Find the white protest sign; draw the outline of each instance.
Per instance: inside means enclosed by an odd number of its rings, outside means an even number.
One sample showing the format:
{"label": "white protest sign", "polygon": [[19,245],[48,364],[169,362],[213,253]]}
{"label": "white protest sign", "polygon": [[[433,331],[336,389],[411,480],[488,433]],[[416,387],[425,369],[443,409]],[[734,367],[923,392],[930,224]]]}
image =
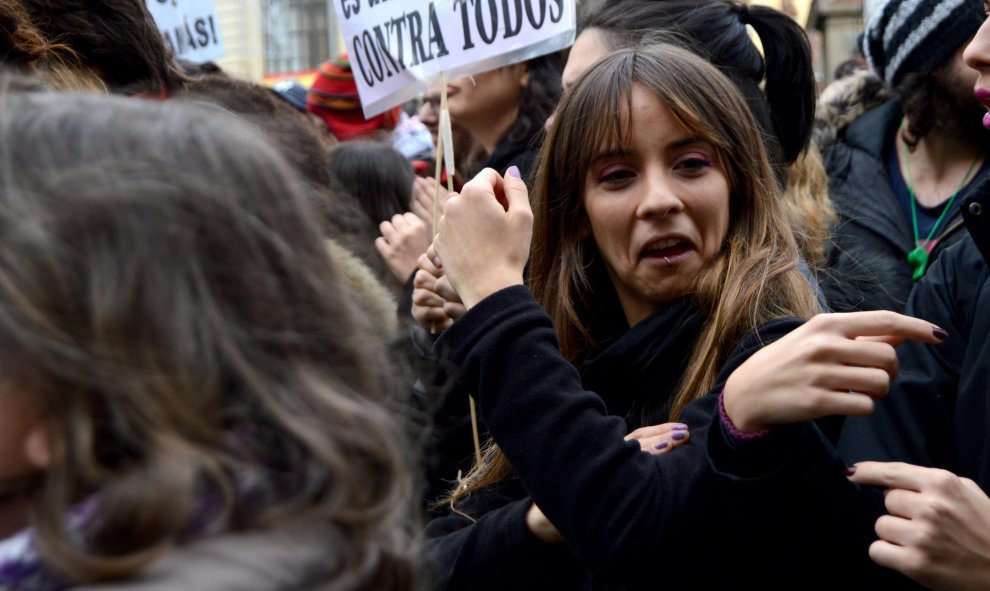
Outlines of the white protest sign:
{"label": "white protest sign", "polygon": [[333,0],[366,117],[371,117],[404,102],[429,89],[441,71],[450,77],[480,72],[529,59],[568,47],[573,43],[575,35],[575,0]]}
{"label": "white protest sign", "polygon": [[172,49],[177,58],[199,63],[217,59],[223,56],[224,52],[214,0],[146,0],[146,4],[167,43]]}

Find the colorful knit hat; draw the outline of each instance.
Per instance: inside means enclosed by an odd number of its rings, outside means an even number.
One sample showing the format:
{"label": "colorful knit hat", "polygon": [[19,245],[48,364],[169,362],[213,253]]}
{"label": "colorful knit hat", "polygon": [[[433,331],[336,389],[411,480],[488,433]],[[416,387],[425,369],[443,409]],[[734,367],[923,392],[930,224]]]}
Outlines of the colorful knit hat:
{"label": "colorful knit hat", "polygon": [[864,31],[863,52],[872,69],[892,88],[896,88],[908,73],[927,74],[949,59],[965,43],[975,34],[984,21],[983,2],[979,0],[889,0],[878,8]]}
{"label": "colorful knit hat", "polygon": [[397,107],[369,119],[364,117],[356,83],[350,65],[348,55],[344,53],[322,64],[307,95],[307,110],[323,119],[327,128],[337,139],[344,141],[373,134],[379,130],[392,130],[399,121],[401,107]]}

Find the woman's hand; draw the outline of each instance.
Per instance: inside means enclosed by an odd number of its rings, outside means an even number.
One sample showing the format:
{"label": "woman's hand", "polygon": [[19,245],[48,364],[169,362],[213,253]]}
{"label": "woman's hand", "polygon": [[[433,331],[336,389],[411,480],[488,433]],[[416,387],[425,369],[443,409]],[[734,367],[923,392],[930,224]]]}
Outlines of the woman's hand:
{"label": "woman's hand", "polygon": [[562,536],[555,526],[551,523],[538,506],[534,503],[530,508],[526,515],[526,524],[528,529],[536,538],[545,543],[559,543],[564,541]]}
{"label": "woman's hand", "polygon": [[403,214],[397,214],[389,221],[385,221],[380,224],[381,236],[375,240],[375,245],[378,251],[400,284],[404,284],[412,272],[416,269],[419,256],[425,253],[430,244],[430,237],[427,225],[414,214],[408,212]]}
{"label": "woman's hand", "polygon": [[445,203],[453,193],[449,193],[444,186],[437,187],[436,180],[432,177],[416,177],[414,180],[410,210],[426,224],[431,238],[433,233],[433,216],[435,196],[439,194],[439,212],[442,213]]}
{"label": "woman's hand", "polygon": [[863,416],[872,412],[875,400],[886,396],[890,381],[899,370],[894,346],[907,338],[927,343],[942,343],[948,335],[943,330],[925,321],[887,311],[872,311],[843,314],[820,314],[784,337],[755,353],[730,376],[724,390],[724,404],[727,415],[736,428],[744,432],[757,432],[770,425],[800,422],[835,415]]}
{"label": "woman's hand", "polygon": [[900,463],[860,462],[849,479],[858,483],[885,487],[885,505],[890,514],[878,518],[875,528],[880,539],[870,546],[870,557],[880,565],[897,570],[931,589],[942,590],[990,589],[990,498],[971,480],[946,471]]}
{"label": "woman's hand", "polygon": [[420,325],[434,333],[441,332],[447,328],[459,317],[465,313],[466,309],[457,294],[450,285],[442,270],[438,269],[425,254],[419,257],[419,266],[414,279],[414,288],[412,296],[412,315]]}
{"label": "woman's hand", "polygon": [[655,455],[659,455],[670,452],[677,447],[688,442],[690,437],[687,425],[680,423],[664,423],[662,424],[638,428],[624,437],[625,441],[635,440],[639,443],[642,451]]}
{"label": "woman's hand", "polygon": [[485,169],[465,185],[460,194],[452,196],[445,206],[429,256],[438,255],[440,263],[451,284],[469,309],[480,300],[503,288],[523,283],[523,271],[528,258],[532,235],[533,215],[530,207],[527,188],[516,167],[511,167],[504,178],[492,169]]}

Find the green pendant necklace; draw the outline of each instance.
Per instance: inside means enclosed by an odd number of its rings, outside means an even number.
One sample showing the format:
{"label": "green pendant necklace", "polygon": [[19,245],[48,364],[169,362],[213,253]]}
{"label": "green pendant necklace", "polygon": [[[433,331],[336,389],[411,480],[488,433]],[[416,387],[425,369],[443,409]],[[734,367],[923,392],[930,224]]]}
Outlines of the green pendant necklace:
{"label": "green pendant necklace", "polygon": [[[967,170],[955,191],[949,199],[925,240],[921,242],[919,235],[917,216],[917,208],[910,166],[910,154],[907,143],[905,142],[904,151],[908,190],[912,217],[915,248],[907,254],[907,259],[913,270],[912,279],[917,283],[925,274],[929,260],[927,245],[935,235],[965,184],[982,154],[977,154]],[[901,129],[903,133],[903,123]]]}

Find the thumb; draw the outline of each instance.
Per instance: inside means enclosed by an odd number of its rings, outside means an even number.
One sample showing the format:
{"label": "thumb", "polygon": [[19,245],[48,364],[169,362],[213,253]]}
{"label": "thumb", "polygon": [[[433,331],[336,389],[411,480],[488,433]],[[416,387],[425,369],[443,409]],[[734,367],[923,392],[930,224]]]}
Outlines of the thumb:
{"label": "thumb", "polygon": [[517,166],[513,165],[508,168],[503,179],[503,188],[509,212],[510,211],[517,210],[530,210],[530,204],[527,187],[521,176],[520,172]]}

